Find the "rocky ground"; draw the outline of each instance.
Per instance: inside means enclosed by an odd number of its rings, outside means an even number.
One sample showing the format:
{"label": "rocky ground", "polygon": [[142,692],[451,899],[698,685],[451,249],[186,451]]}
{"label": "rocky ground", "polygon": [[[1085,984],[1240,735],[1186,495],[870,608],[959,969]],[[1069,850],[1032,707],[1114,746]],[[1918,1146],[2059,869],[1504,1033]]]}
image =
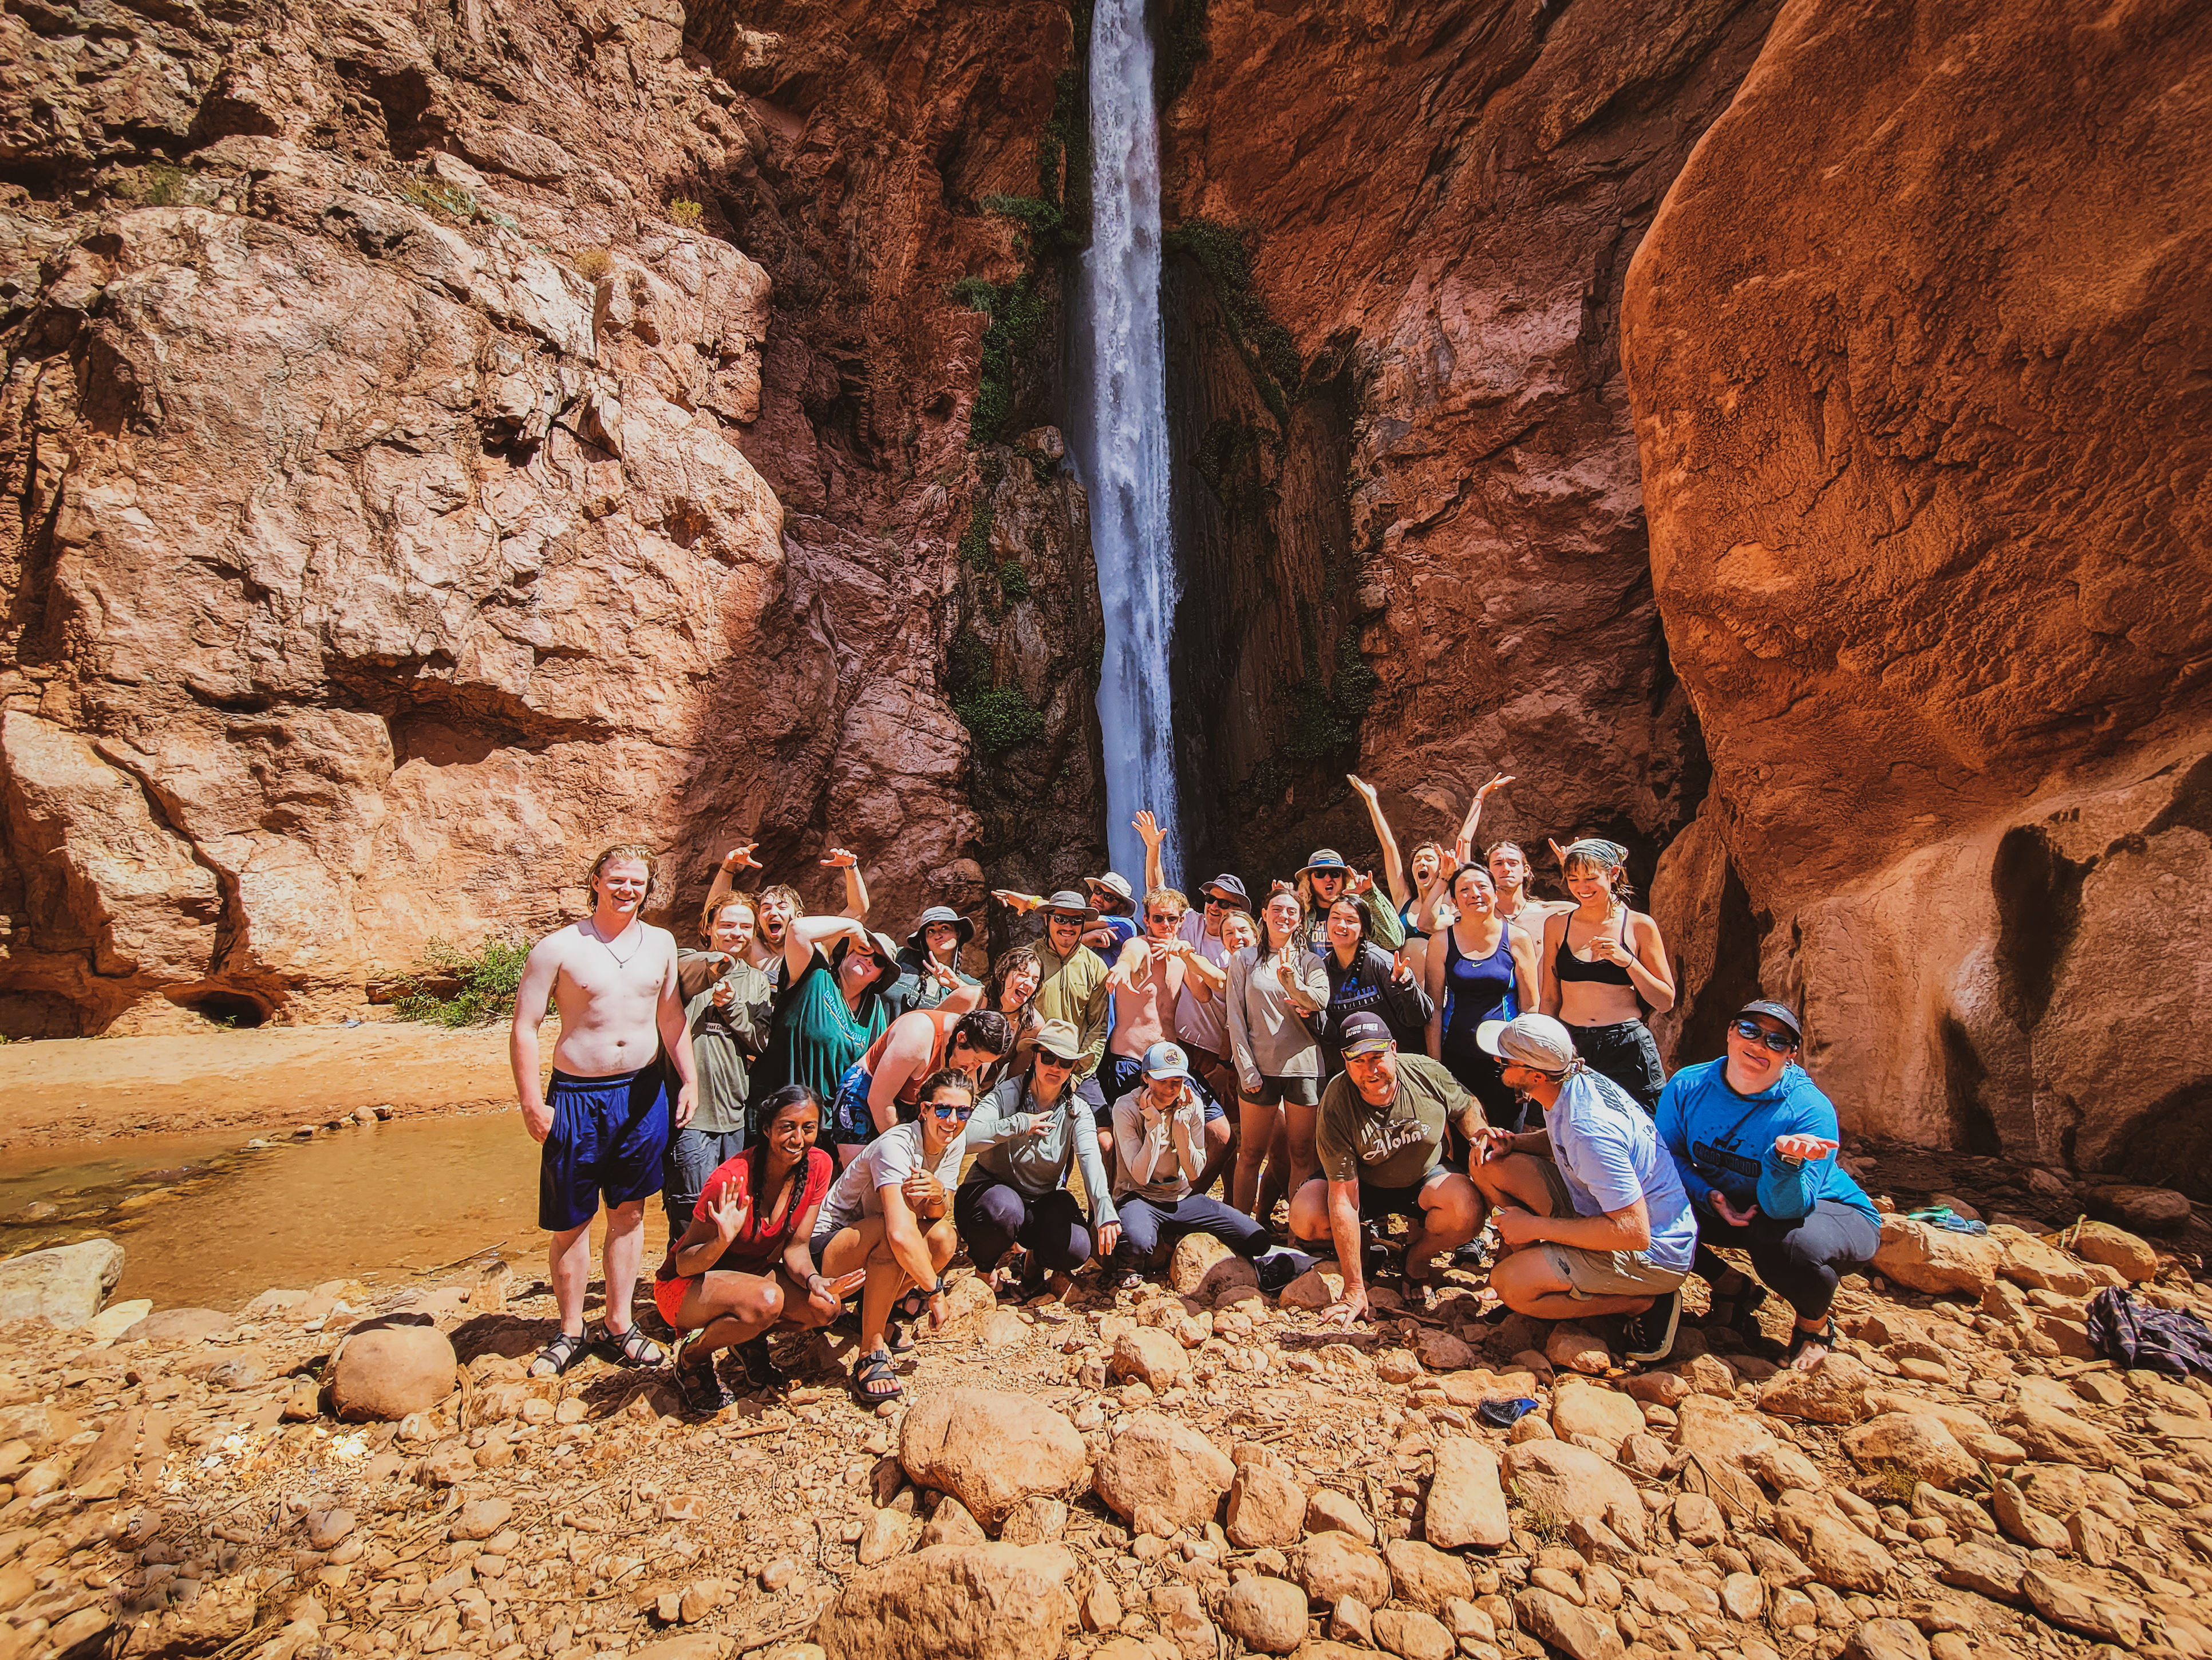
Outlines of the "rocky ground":
{"label": "rocky ground", "polygon": [[[1514,1654],[1940,1657],[2212,1654],[2212,1389],[2087,1358],[2081,1304],[2100,1285],[2131,1280],[2147,1302],[2212,1312],[2197,1280],[2206,1230],[2189,1213],[2155,1238],[2094,1223],[2048,1242],[2003,1221],[1978,1239],[1891,1221],[1877,1275],[1850,1281],[1838,1306],[1844,1347],[1816,1372],[1791,1375],[1687,1322],[1668,1365],[1632,1372],[1577,1327],[1486,1320],[1480,1278],[1455,1272],[1432,1312],[1387,1304],[1378,1324],[1348,1334],[1320,1324],[1327,1272],[1263,1298],[1243,1264],[1187,1250],[1163,1286],[1013,1310],[957,1270],[951,1323],[903,1362],[904,1399],[870,1410],[842,1389],[825,1339],[785,1345],[794,1385],[703,1421],[683,1413],[661,1376],[587,1362],[563,1381],[526,1380],[550,1298],[497,1263],[383,1299],[352,1282],[264,1293],[240,1312],[115,1307],[70,1330],[23,1320],[0,1335],[0,1655],[411,1655],[755,1657],[1068,1654],[1105,1660],[1385,1651],[1414,1660]],[[1888,1149],[1862,1158],[1869,1182],[1902,1209],[1923,1202],[1940,1172],[1960,1204],[2056,1222],[2063,1177]],[[1483,1426],[1480,1402],[1522,1395],[1539,1404],[1508,1432]]]}

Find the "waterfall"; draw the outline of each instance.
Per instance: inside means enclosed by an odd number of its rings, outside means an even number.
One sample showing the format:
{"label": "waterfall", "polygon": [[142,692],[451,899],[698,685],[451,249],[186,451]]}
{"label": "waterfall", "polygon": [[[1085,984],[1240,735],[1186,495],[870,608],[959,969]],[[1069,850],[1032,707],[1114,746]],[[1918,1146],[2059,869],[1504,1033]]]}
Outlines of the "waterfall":
{"label": "waterfall", "polygon": [[1161,276],[1160,181],[1152,42],[1146,31],[1144,0],[1097,0],[1089,53],[1093,240],[1079,265],[1075,307],[1073,433],[1078,467],[1087,489],[1106,644],[1097,703],[1103,738],[1110,866],[1137,884],[1144,873],[1145,848],[1131,825],[1137,810],[1149,807],[1167,832],[1162,852],[1170,882],[1177,879],[1179,844],[1169,680],[1169,647],[1178,589],[1171,537]]}

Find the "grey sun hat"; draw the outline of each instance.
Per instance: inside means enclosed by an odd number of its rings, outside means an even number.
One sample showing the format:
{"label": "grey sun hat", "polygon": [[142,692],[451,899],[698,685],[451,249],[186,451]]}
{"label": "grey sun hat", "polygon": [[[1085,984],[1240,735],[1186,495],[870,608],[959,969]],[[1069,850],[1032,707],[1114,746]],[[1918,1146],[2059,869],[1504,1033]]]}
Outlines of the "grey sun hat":
{"label": "grey sun hat", "polygon": [[1037,1031],[1034,1045],[1037,1050],[1069,1062],[1080,1061],[1084,1052],[1079,1036],[1073,1025],[1066,1021],[1047,1021]]}
{"label": "grey sun hat", "polygon": [[976,932],[974,922],[949,906],[932,906],[922,913],[916,926],[908,937],[907,944],[912,950],[926,950],[926,933],[931,925],[951,924],[957,929],[959,944],[963,946],[971,942]]}
{"label": "grey sun hat", "polygon": [[1134,896],[1128,881],[1115,873],[1109,872],[1101,876],[1085,879],[1087,886],[1111,895],[1118,901],[1134,909]]}
{"label": "grey sun hat", "polygon": [[1217,876],[1203,885],[1200,891],[1201,900],[1209,891],[1216,890],[1232,897],[1236,907],[1249,912],[1250,902],[1249,894],[1241,879],[1232,874],[1225,873]]}
{"label": "grey sun hat", "polygon": [[1042,908],[1048,912],[1079,912],[1085,923],[1097,918],[1097,913],[1085,897],[1069,890],[1061,890],[1051,895]]}
{"label": "grey sun hat", "polygon": [[1350,867],[1340,854],[1332,848],[1321,848],[1313,853],[1298,874],[1304,875],[1318,871],[1350,876]]}
{"label": "grey sun hat", "polygon": [[1571,1037],[1564,1025],[1553,1017],[1534,1012],[1519,1015],[1509,1021],[1490,1020],[1480,1023],[1476,1032],[1477,1045],[1488,1055],[1548,1073],[1565,1073],[1577,1059]]}

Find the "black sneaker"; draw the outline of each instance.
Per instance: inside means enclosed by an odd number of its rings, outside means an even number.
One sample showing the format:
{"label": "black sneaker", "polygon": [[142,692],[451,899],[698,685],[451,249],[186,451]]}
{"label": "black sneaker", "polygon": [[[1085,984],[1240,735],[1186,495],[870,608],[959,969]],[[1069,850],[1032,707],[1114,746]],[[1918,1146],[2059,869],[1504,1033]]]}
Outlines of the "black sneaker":
{"label": "black sneaker", "polygon": [[689,1410],[711,1415],[736,1403],[738,1398],[719,1375],[713,1353],[702,1353],[696,1357],[687,1350],[672,1369],[672,1380],[678,1395]]}
{"label": "black sneaker", "polygon": [[1300,1270],[1297,1259],[1286,1252],[1273,1252],[1255,1259],[1253,1265],[1259,1289],[1265,1293],[1272,1295],[1278,1292],[1298,1276]]}
{"label": "black sneaker", "polygon": [[1655,1299],[1648,1310],[1622,1316],[1621,1337],[1626,1359],[1641,1363],[1662,1361],[1672,1350],[1681,1305],[1679,1292],[1670,1292]]}
{"label": "black sneaker", "polygon": [[1483,1237],[1479,1236],[1455,1250],[1451,1261],[1455,1268],[1472,1272],[1482,1272],[1492,1267],[1492,1260],[1488,1244]]}

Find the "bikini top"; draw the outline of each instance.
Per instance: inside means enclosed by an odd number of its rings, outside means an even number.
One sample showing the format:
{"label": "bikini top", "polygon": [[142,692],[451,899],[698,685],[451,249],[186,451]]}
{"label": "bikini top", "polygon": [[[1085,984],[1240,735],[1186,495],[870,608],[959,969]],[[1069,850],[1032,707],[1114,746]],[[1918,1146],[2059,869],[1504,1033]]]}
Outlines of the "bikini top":
{"label": "bikini top", "polygon": [[1560,943],[1555,953],[1554,973],[1557,980],[1612,984],[1632,988],[1633,982],[1626,967],[1603,959],[1586,962],[1576,956],[1570,946],[1572,916],[1571,912],[1564,924]]}

